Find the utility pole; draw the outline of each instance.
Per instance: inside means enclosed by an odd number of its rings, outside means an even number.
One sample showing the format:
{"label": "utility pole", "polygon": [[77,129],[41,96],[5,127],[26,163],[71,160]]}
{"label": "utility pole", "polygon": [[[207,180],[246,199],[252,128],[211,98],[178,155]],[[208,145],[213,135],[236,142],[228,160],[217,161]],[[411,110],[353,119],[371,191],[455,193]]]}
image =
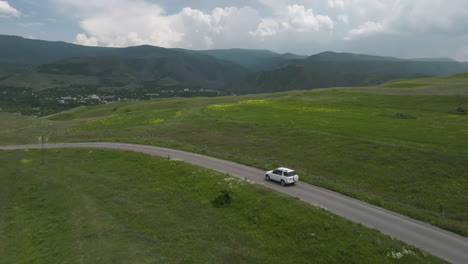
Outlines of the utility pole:
{"label": "utility pole", "polygon": [[41,165],[45,164],[45,160],[44,153],[45,155],[44,149],[44,145],[45,141],[48,141],[48,136],[49,130],[48,125],[42,132],[39,138],[39,139],[41,146]]}
{"label": "utility pole", "polygon": [[45,164],[44,163],[44,133],[42,133],[40,137],[41,145],[42,160],[41,165]]}

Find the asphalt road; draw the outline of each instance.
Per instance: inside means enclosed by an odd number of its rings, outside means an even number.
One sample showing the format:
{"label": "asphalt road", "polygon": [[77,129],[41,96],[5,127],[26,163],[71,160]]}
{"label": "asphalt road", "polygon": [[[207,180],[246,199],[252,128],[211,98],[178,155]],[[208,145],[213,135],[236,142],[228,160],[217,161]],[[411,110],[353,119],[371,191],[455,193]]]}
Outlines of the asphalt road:
{"label": "asphalt road", "polygon": [[[68,143],[46,144],[44,148],[67,148],[86,147],[128,150],[177,159],[199,166],[216,170],[235,176],[249,179],[254,182],[313,204],[350,220],[378,230],[382,232],[450,262],[464,264],[468,263],[468,239],[459,235],[443,230],[439,228],[407,217],[331,191],[302,182],[292,186],[283,187],[275,182],[268,182],[264,180],[264,171],[255,168],[224,160],[198,154],[160,147],[133,144],[117,143]],[[34,145],[0,146],[3,150],[41,148],[40,144]]]}

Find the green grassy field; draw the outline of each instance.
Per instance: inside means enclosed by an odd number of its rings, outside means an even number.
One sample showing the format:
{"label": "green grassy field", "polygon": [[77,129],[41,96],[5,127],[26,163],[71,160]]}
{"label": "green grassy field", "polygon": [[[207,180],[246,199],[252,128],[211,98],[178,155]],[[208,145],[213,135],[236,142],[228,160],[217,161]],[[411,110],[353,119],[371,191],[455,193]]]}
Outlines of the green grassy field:
{"label": "green grassy field", "polygon": [[[47,149],[45,155],[45,164],[41,165],[41,150],[0,151],[0,235],[0,263],[312,263],[442,263],[442,261],[380,233],[343,219],[323,210],[249,182],[178,161],[131,152],[91,149]],[[233,198],[231,203],[220,207],[213,203],[223,190],[230,190]]]}
{"label": "green grassy field", "polygon": [[359,88],[353,88],[361,91],[378,92],[389,94],[401,94],[424,95],[453,95],[468,94],[467,84],[468,72],[460,74],[442,77],[421,78],[415,79],[398,79],[389,81],[379,86],[379,89]]}
{"label": "green grassy field", "polygon": [[[167,146],[216,156],[267,169],[277,166],[291,167],[299,171],[302,180],[340,192],[468,236],[468,115],[456,112],[457,107],[468,108],[468,79],[465,74],[448,77],[395,80],[377,87],[339,88],[229,97],[186,99],[182,98],[106,105],[95,107],[82,107],[42,119],[32,121],[29,130],[3,133],[0,139],[0,144],[23,143],[35,143],[39,134],[48,129],[49,141],[108,141],[129,142]],[[7,121],[0,119],[1,127],[9,127]],[[405,113],[404,117],[396,117],[395,113]]]}

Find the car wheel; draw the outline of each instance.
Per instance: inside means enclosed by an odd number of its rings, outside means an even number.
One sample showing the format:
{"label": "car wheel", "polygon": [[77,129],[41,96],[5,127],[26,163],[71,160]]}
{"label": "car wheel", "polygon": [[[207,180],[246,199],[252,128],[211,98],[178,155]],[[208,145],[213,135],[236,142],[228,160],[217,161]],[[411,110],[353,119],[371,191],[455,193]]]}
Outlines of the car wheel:
{"label": "car wheel", "polygon": [[269,175],[266,174],[265,176],[265,180],[270,181],[270,179]]}
{"label": "car wheel", "polygon": [[284,180],[281,180],[281,185],[283,186],[287,185],[286,184]]}

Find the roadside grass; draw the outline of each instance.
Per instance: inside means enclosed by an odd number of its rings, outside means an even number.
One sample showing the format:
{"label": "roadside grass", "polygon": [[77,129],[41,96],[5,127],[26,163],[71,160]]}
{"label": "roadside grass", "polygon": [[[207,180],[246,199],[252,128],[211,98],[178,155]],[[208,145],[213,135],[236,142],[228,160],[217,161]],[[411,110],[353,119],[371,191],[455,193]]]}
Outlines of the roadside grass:
{"label": "roadside grass", "polygon": [[[331,189],[448,229],[463,234],[467,233],[468,196],[466,192],[468,164],[466,157],[439,152],[423,151],[411,148],[330,135],[311,131],[286,129],[272,133],[272,128],[250,123],[210,119],[185,122],[168,124],[154,128],[141,128],[140,133],[127,132],[119,137],[107,138],[105,133],[93,135],[100,141],[106,140],[150,144],[178,148],[231,160],[265,169],[281,166],[292,167],[300,172],[301,180]],[[85,142],[89,134],[80,139]]]}
{"label": "roadside grass", "polygon": [[[89,149],[46,149],[45,165],[40,165],[40,150],[0,151],[0,159],[4,165],[0,167],[0,263],[311,263],[442,263],[442,261],[421,251],[373,230],[351,222],[303,202],[257,185],[235,179],[223,174],[184,163],[138,153],[111,150]],[[233,201],[228,205],[220,207],[213,206],[213,200],[226,188],[233,190]]]}
{"label": "roadside grass", "polygon": [[18,144],[37,143],[37,138],[42,133],[38,132],[41,131],[40,127],[48,121],[38,118],[16,114],[0,112],[0,144]]}
{"label": "roadside grass", "polygon": [[[50,127],[49,140],[56,142],[109,141],[136,143],[171,147],[223,158],[265,169],[281,166],[291,167],[299,171],[302,180],[346,194],[467,236],[468,228],[468,115],[456,114],[457,106],[468,108],[468,93],[454,94],[448,87],[463,87],[460,83],[464,79],[464,89],[468,90],[468,79],[443,77],[408,80],[397,80],[389,83],[407,83],[418,82],[431,84],[432,89],[449,92],[443,95],[426,94],[422,95],[406,94],[419,88],[390,88],[407,91],[401,94],[384,94],[381,87],[319,89],[311,91],[295,91],[270,94],[207,98],[176,98],[138,102],[130,102],[73,109],[61,114],[73,114],[73,120],[55,121],[46,118],[40,119]],[[37,143],[37,137],[28,136],[27,132],[40,134],[41,129],[20,131],[2,134],[0,144]],[[407,118],[398,118],[395,113],[405,113]],[[152,123],[151,120],[165,120]]]}
{"label": "roadside grass", "polygon": [[75,125],[84,122],[81,120],[71,120],[64,122],[51,121],[45,118],[39,118],[8,113],[0,112],[0,144],[4,145],[19,144],[38,144],[38,138],[43,134],[51,141],[52,141],[65,134],[66,134],[66,130]]}
{"label": "roadside grass", "polygon": [[[461,100],[465,100],[463,96],[404,96],[325,91],[293,94],[265,99],[254,98],[209,105],[205,107],[185,108],[178,118],[159,124],[135,126],[139,123],[115,123],[113,129],[86,128],[94,121],[88,121],[71,129],[67,137],[80,141],[92,140],[130,142],[159,145],[178,148],[228,159],[266,169],[278,166],[292,167],[301,172],[301,178],[308,182],[328,188],[448,229],[464,235],[468,235],[468,194],[464,191],[468,186],[468,161],[466,155],[468,140],[468,122],[463,121],[468,117],[449,112],[452,106]],[[417,119],[400,119],[393,116],[397,111],[414,115]]]}
{"label": "roadside grass", "polygon": [[99,131],[117,129],[123,129],[138,126],[158,124],[165,122],[169,120],[177,117],[181,113],[179,111],[165,110],[158,110],[160,111],[144,112],[127,112],[120,114],[110,116],[99,119],[90,120],[80,126],[71,129],[70,131]]}
{"label": "roadside grass", "polygon": [[24,129],[33,125],[34,121],[38,120],[37,119],[33,117],[16,114],[8,113],[4,112],[0,112],[0,133],[5,134],[15,130],[19,130]]}

